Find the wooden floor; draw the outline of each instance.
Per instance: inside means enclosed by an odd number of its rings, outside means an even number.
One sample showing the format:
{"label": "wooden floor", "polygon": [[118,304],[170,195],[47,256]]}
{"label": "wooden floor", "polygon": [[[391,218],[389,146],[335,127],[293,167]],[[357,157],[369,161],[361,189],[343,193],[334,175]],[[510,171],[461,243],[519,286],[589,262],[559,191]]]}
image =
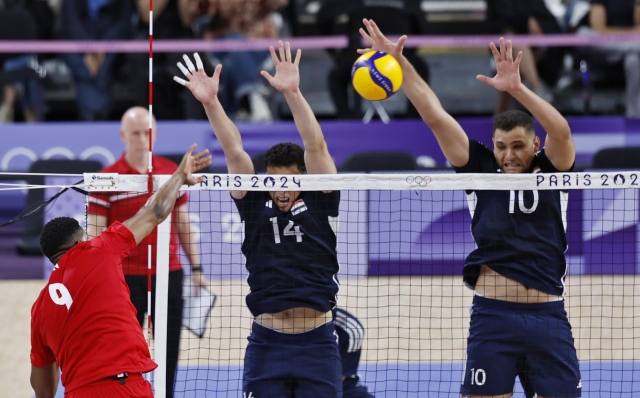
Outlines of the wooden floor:
{"label": "wooden floor", "polygon": [[[403,278],[351,278],[342,281],[339,298],[339,306],[348,310],[358,317],[365,327],[366,336],[362,361],[463,361],[469,318],[469,308],[473,293],[464,287],[460,277],[408,277]],[[640,277],[632,276],[584,276],[567,278],[567,297],[566,308],[571,322],[580,360],[631,360],[640,358],[640,298]],[[214,281],[213,289],[219,298],[210,316],[210,326],[203,339],[183,330],[182,359],[183,363],[216,365],[241,362],[251,322],[250,314],[244,305],[244,296],[248,291],[244,279]]]}
{"label": "wooden floor", "polygon": [[[462,361],[468,325],[469,307],[473,293],[462,286],[461,277],[404,277],[400,278],[352,278],[343,280],[339,298],[339,306],[350,311],[360,319],[366,330],[362,361],[377,362],[389,361],[396,362]],[[581,361],[639,360],[640,353],[640,276],[589,276],[571,277],[567,279],[568,294],[566,306]],[[183,329],[181,365],[221,365],[241,363],[251,322],[244,300],[247,289],[245,279],[212,280],[212,289],[217,296],[216,305],[211,313],[207,332],[202,339]],[[0,302],[0,385],[8,398],[32,397],[29,381],[29,326],[31,306],[45,281],[2,281],[0,287],[3,298]]]}
{"label": "wooden floor", "polygon": [[29,357],[30,349],[30,310],[40,291],[46,285],[44,280],[25,280],[23,281],[0,281],[0,291],[2,295],[0,302],[0,387],[1,385],[0,396],[11,398],[32,398],[34,394],[30,386],[29,379],[31,365]]}

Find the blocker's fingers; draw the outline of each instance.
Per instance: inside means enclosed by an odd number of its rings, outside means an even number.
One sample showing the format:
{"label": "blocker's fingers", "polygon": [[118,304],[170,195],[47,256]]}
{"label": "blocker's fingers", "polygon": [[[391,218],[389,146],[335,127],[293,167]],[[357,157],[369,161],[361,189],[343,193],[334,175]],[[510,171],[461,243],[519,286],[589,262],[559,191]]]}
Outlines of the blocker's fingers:
{"label": "blocker's fingers", "polygon": [[184,61],[189,71],[189,72],[193,72],[196,70],[193,64],[189,58],[185,53],[183,56]]}
{"label": "blocker's fingers", "polygon": [[177,65],[180,70],[181,70],[185,77],[189,77],[190,74],[188,70],[181,64],[183,63],[178,62]]}
{"label": "blocker's fingers", "polygon": [[285,54],[287,58],[286,61],[288,62],[292,62],[291,50],[290,46],[290,42],[287,41],[285,44]]}
{"label": "blocker's fingers", "polygon": [[514,63],[518,68],[520,64],[523,56],[523,52],[521,51],[520,50],[514,62]]}
{"label": "blocker's fingers", "polygon": [[265,71],[261,71],[260,73],[269,83],[273,85],[273,80],[274,78],[269,73]]}
{"label": "blocker's fingers", "polygon": [[173,80],[180,84],[184,86],[186,86],[187,82],[187,81],[176,76],[174,76]]}
{"label": "blocker's fingers", "polygon": [[212,78],[214,81],[219,82],[219,78],[221,73],[222,68],[222,64],[219,64],[215,67],[214,72]]}
{"label": "blocker's fingers", "polygon": [[396,48],[402,50],[405,43],[408,37],[406,35],[402,35],[398,40],[396,44]]}
{"label": "blocker's fingers", "polygon": [[479,81],[483,82],[487,83],[486,82],[491,79],[486,76],[480,74],[479,73],[476,77]]}
{"label": "blocker's fingers", "polygon": [[196,62],[197,71],[198,70],[202,70],[203,68],[203,64],[201,59],[198,53],[194,53],[194,58]]}
{"label": "blocker's fingers", "polygon": [[278,48],[280,60],[282,62],[286,62],[286,57],[285,55],[283,42],[280,40],[278,43]]}
{"label": "blocker's fingers", "polygon": [[277,56],[275,52],[275,50],[273,46],[270,46],[270,50],[271,56],[273,61],[276,66],[281,63]]}
{"label": "blocker's fingers", "polygon": [[299,64],[301,56],[301,49],[298,49],[296,53],[296,58],[295,56],[294,64],[295,66],[299,66]]}
{"label": "blocker's fingers", "polygon": [[496,62],[499,62],[500,60],[500,53],[497,48],[495,44],[492,42],[490,42],[490,48]]}
{"label": "blocker's fingers", "polygon": [[361,35],[369,44],[373,44],[374,42],[374,41],[366,31],[362,28],[360,28],[359,31]]}
{"label": "blocker's fingers", "polygon": [[372,38],[376,40],[386,40],[386,38],[377,25],[373,20],[369,20],[371,28],[372,28],[370,32]]}

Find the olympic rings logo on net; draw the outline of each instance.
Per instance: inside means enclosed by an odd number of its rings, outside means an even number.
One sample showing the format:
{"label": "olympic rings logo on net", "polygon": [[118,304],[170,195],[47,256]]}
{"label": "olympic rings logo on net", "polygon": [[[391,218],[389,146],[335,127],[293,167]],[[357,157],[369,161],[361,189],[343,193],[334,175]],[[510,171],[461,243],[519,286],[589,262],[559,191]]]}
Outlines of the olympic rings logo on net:
{"label": "olympic rings logo on net", "polygon": [[426,187],[428,184],[432,182],[432,181],[431,177],[427,176],[407,176],[406,181],[409,185],[414,186]]}

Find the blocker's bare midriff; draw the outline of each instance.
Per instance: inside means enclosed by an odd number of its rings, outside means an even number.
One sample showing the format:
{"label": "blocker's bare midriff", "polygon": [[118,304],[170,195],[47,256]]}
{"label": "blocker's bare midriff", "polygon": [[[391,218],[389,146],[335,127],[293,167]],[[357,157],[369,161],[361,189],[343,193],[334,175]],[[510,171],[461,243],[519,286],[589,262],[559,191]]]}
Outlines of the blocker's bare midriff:
{"label": "blocker's bare midriff", "polygon": [[332,318],[332,311],[324,312],[317,311],[309,308],[298,307],[275,313],[266,313],[258,316],[254,319],[263,326],[285,333],[302,333],[313,329],[323,324],[329,322]]}
{"label": "blocker's bare midriff", "polygon": [[519,282],[501,275],[485,265],[482,265],[479,277],[475,289],[476,293],[487,298],[520,303],[538,303],[562,300],[560,296],[545,293],[533,288],[530,288]]}

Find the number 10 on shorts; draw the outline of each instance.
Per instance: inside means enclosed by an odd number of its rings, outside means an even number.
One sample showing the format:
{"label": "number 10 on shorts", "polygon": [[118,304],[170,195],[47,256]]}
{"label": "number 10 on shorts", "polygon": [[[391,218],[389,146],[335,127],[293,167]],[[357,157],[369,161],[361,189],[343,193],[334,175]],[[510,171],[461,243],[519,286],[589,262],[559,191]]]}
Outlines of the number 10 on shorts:
{"label": "number 10 on shorts", "polygon": [[485,384],[486,380],[486,372],[482,369],[477,369],[473,368],[469,371],[471,371],[471,385],[477,385],[481,386]]}

